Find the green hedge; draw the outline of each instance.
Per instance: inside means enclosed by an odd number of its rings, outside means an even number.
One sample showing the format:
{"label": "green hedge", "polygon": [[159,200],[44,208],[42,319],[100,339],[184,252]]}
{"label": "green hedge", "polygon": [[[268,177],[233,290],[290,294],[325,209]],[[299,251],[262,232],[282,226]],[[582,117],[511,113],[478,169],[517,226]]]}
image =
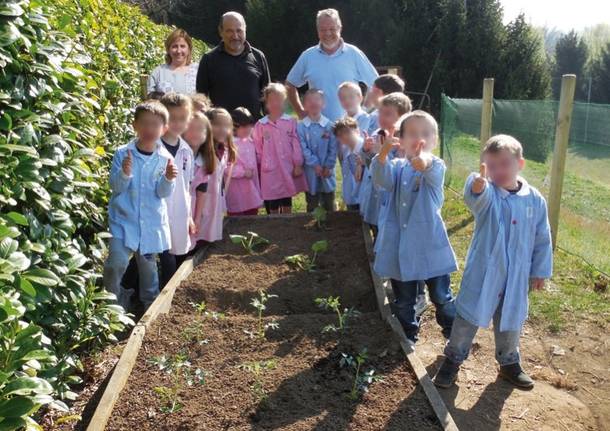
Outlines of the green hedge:
{"label": "green hedge", "polygon": [[[0,5],[0,324],[0,430],[38,427],[31,417],[43,404],[65,409],[63,401],[75,398],[70,386],[80,383],[80,355],[115,339],[115,334],[132,324],[121,308],[110,303],[111,296],[100,288],[102,259],[105,254],[107,187],[107,169],[114,148],[126,142],[132,133],[130,126],[132,109],[140,95],[139,76],[163,61],[163,42],[170,29],[152,23],[136,9],[117,0],[23,0],[4,2]],[[205,47],[197,43],[197,57]]]}

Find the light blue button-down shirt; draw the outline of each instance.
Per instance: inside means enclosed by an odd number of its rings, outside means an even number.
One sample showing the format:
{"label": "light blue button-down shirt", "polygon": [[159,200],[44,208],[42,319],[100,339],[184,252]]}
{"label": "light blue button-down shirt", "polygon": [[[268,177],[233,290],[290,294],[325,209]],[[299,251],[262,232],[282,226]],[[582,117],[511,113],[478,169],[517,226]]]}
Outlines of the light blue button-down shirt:
{"label": "light blue button-down shirt", "polygon": [[[116,238],[122,239],[125,246],[133,251],[138,251],[142,254],[160,253],[170,248],[170,235],[166,199],[174,191],[175,181],[168,181],[165,176],[168,160],[172,158],[159,139],[155,153],[149,156],[141,154],[136,147],[136,139],[128,144],[117,149],[114,155],[110,175],[110,186],[112,194],[109,203],[109,225],[111,234]],[[132,176],[126,176],[122,169],[122,163],[127,154],[130,149],[132,160]]]}
{"label": "light blue button-down shirt", "polygon": [[358,165],[356,159],[362,148],[363,140],[361,137],[357,143],[353,151],[346,147],[344,147],[343,156],[343,161],[341,165],[342,173],[342,196],[346,205],[355,205],[360,203],[359,194],[361,184],[355,177]]}
{"label": "light blue button-down shirt", "polygon": [[339,102],[338,93],[338,88],[340,84],[347,81],[356,82],[363,82],[370,88],[379,74],[362,51],[353,45],[343,42],[335,53],[328,55],[322,48],[320,44],[309,48],[302,53],[288,74],[286,81],[296,87],[300,87],[307,83],[310,88],[316,88],[324,91],[326,104],[323,114],[333,122],[343,117],[345,113]]}
{"label": "light blue button-down shirt", "polygon": [[475,219],[475,228],[468,254],[460,290],[456,299],[456,306],[459,314],[474,325],[485,327],[489,325],[496,310],[504,296],[500,325],[500,331],[519,331],[527,317],[529,282],[529,278],[550,278],[552,274],[552,249],[546,202],[543,196],[520,177],[521,189],[513,194],[490,183],[480,195],[476,195],[471,192],[472,183],[478,174],[474,173],[469,176],[464,189],[464,198]]}
{"label": "light blue button-down shirt", "polygon": [[444,201],[443,184],[446,167],[441,159],[434,157],[430,166],[425,172],[416,172],[405,158],[396,158],[381,165],[377,156],[372,161],[371,168],[374,184],[389,193],[387,214],[383,223],[380,227],[374,268],[375,272],[381,276],[403,281],[423,280],[451,273],[457,270],[457,263],[440,212]]}
{"label": "light blue button-down shirt", "polygon": [[[322,115],[318,121],[314,121],[308,117],[304,118],[297,126],[297,132],[303,153],[304,159],[304,171],[309,188],[309,194],[315,194],[322,192],[327,193],[335,191],[336,185],[335,172],[335,168],[337,156],[337,145],[332,130],[332,123]],[[330,169],[331,175],[326,178],[316,176],[314,167],[317,165],[321,167]]]}
{"label": "light blue button-down shirt", "polygon": [[377,108],[374,111],[369,114],[369,122],[368,133],[371,134],[375,132],[379,127],[379,123],[378,119],[379,115]]}

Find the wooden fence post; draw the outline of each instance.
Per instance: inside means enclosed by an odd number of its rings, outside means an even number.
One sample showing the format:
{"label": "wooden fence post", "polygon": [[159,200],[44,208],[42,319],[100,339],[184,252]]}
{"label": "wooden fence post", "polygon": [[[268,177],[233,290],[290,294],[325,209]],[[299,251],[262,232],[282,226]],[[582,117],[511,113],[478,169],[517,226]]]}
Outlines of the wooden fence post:
{"label": "wooden fence post", "polygon": [[561,197],[565,170],[565,166],[570,130],[576,79],[576,75],[570,74],[566,74],[562,76],[562,81],[558,114],[556,126],[555,141],[551,171],[551,180],[548,203],[549,220],[551,229],[553,249],[555,249],[557,244],[557,236],[559,221]]}
{"label": "wooden fence post", "polygon": [[139,79],[140,85],[140,89],[141,97],[143,100],[147,98],[148,90],[147,91],[148,81],[148,75],[146,74],[141,74]]}
{"label": "wooden fence post", "polygon": [[480,146],[482,151],[483,146],[491,136],[492,130],[492,118],[493,100],[494,82],[494,78],[485,78],[483,85],[483,96],[481,116]]}

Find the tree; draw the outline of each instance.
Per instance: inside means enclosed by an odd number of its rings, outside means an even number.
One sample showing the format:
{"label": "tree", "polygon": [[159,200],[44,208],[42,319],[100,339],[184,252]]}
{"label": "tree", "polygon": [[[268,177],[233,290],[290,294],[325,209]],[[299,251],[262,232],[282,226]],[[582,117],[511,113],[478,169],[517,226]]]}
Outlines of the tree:
{"label": "tree", "polygon": [[561,76],[565,74],[575,74],[577,77],[577,84],[575,94],[575,99],[580,100],[586,100],[586,95],[584,83],[585,67],[588,56],[588,50],[585,41],[573,30],[562,36],[557,42],[555,50],[555,57],[556,63],[553,75],[553,81],[552,85],[554,97],[558,99],[561,85]]}
{"label": "tree", "polygon": [[591,101],[598,103],[610,103],[610,42],[608,42],[600,57],[594,61],[591,67],[592,77],[592,86]]}

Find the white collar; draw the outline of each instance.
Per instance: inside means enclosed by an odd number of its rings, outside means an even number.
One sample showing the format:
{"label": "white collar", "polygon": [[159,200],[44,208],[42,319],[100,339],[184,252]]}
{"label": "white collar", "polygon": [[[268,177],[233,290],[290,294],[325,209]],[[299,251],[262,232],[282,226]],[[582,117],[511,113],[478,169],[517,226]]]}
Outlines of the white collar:
{"label": "white collar", "polygon": [[[268,115],[266,115],[258,121],[262,122],[260,123],[262,124],[266,124],[270,122],[270,120],[268,117]],[[279,119],[284,120],[290,120],[293,118],[289,115],[284,113],[279,118]]]}
{"label": "white collar", "polygon": [[331,121],[323,115],[321,115],[319,119],[316,121],[312,120],[309,116],[305,117],[302,121],[305,126],[308,127],[312,124],[318,124],[322,127],[326,127],[326,125]]}
{"label": "white collar", "polygon": [[518,175],[517,179],[520,184],[521,182],[521,186],[520,188],[517,192],[513,194],[511,193],[507,190],[501,187],[497,186],[496,187],[499,191],[500,195],[502,198],[506,198],[512,195],[522,196],[526,196],[530,194],[531,190],[529,185],[525,179]]}

